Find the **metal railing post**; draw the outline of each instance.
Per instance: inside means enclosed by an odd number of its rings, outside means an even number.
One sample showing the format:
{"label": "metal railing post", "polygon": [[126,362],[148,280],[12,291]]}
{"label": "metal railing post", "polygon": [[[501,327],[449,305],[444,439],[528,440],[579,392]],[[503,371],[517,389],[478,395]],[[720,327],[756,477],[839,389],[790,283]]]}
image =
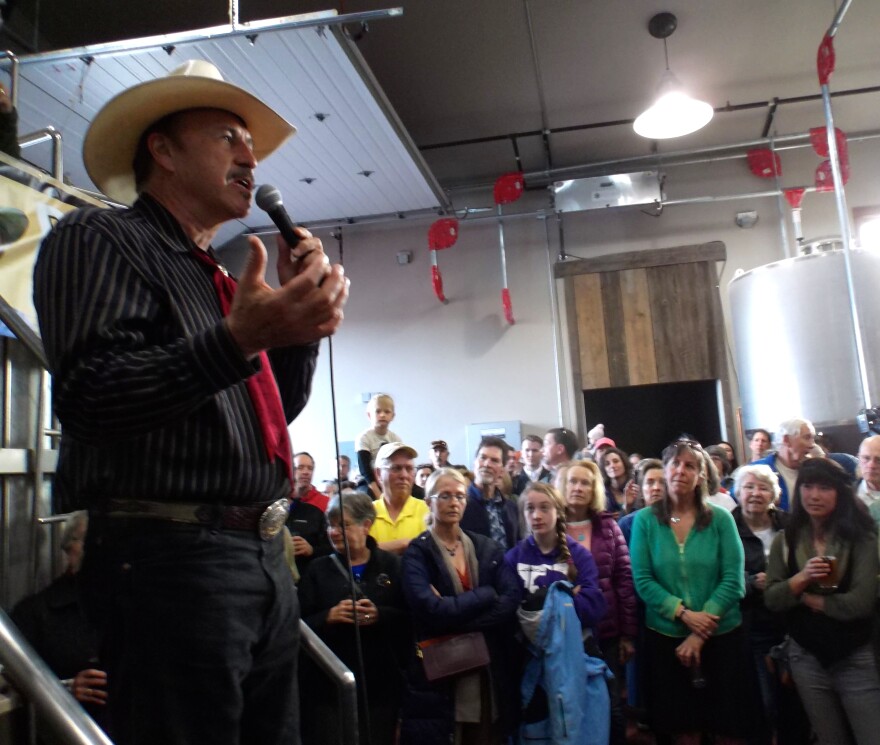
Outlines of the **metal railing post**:
{"label": "metal railing post", "polygon": [[56,180],[63,181],[63,147],[62,134],[51,125],[44,128],[22,136],[19,139],[19,147],[23,149],[42,143],[48,140],[52,140],[52,175]]}
{"label": "metal railing post", "polygon": [[70,694],[21,634],[6,614],[0,609],[0,661],[4,668],[4,672],[18,691],[33,704],[39,721],[53,731],[61,741],[69,745],[112,745],[111,741],[95,722],[85,712],[81,706]]}
{"label": "metal railing post", "polygon": [[14,107],[17,108],[18,100],[19,64],[20,64],[19,57],[10,50],[6,50],[0,53],[0,60],[7,59],[11,60],[9,96]]}
{"label": "metal railing post", "polygon": [[340,695],[342,722],[342,745],[358,745],[359,741],[357,691],[355,676],[338,658],[315,632],[302,621],[300,621],[301,643],[303,650],[307,652],[318,665],[333,681],[336,685]]}

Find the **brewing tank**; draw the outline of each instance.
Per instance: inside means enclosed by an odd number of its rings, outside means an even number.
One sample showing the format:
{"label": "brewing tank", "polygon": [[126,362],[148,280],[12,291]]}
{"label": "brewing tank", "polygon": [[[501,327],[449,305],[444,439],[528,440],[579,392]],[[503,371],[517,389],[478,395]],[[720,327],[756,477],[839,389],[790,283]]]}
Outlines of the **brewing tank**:
{"label": "brewing tank", "polygon": [[[812,421],[818,428],[853,424],[859,411],[865,407],[856,354],[843,250],[835,250],[782,260],[738,274],[728,285],[738,379],[743,412],[744,430],[762,427],[773,431],[780,421],[799,416]],[[880,251],[857,249],[850,252],[856,299],[867,366],[869,395],[875,405],[880,385],[880,323]]]}

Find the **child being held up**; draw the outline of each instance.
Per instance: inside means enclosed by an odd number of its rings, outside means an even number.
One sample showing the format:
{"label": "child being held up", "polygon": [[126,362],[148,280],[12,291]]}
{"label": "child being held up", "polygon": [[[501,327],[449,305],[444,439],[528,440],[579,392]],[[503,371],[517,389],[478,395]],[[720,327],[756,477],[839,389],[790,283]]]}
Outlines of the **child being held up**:
{"label": "child being held up", "polygon": [[401,438],[389,430],[388,426],[395,416],[395,410],[393,398],[386,394],[377,394],[372,396],[367,405],[366,414],[372,426],[358,435],[355,445],[357,453],[359,471],[363,476],[374,499],[381,499],[381,486],[375,482],[374,467],[375,457],[382,445],[391,442],[402,442]]}

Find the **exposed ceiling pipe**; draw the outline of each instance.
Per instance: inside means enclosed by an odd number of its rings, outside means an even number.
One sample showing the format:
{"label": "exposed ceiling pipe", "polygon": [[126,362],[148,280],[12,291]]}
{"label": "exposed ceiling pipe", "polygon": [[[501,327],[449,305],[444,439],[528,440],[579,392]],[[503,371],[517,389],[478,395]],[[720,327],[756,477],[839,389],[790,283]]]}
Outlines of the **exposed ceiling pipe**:
{"label": "exposed ceiling pipe", "polygon": [[[515,137],[517,138],[534,137],[618,126],[632,125],[635,120],[630,118],[604,121],[537,130],[514,132],[475,138],[434,143],[420,146],[421,151],[490,143]],[[782,98],[774,98],[768,101],[758,101],[739,104],[729,104],[714,109],[716,114],[732,113],[747,110],[766,108],[773,106],[813,102],[823,100],[820,94]],[[880,86],[870,86],[831,92],[832,98],[856,95],[863,95],[880,92]]]}
{"label": "exposed ceiling pipe", "polygon": [[[380,215],[352,220],[325,220],[300,224],[310,230],[334,229],[342,225],[350,229],[393,223],[400,223],[404,218],[408,221],[437,220],[437,210],[419,210],[411,212]],[[658,208],[694,204],[704,204],[775,197],[782,193],[778,188],[744,193],[721,195],[709,195],[663,200],[655,203]],[[525,219],[546,219],[558,216],[558,212],[546,207],[515,213],[505,213],[500,216],[492,209],[480,215],[470,214],[460,224],[464,224],[489,220],[504,222]],[[259,226],[244,231],[242,235],[273,235],[278,233],[276,226]],[[804,187],[805,194],[819,191],[815,186]],[[579,213],[601,211],[597,210],[580,210]],[[564,245],[560,248],[564,251]]]}
{"label": "exposed ceiling pipe", "polygon": [[[598,161],[554,169],[550,172],[536,171],[524,173],[527,188],[542,187],[559,180],[608,175],[624,171],[643,170],[665,167],[691,165],[741,158],[745,157],[748,149],[770,146],[769,138],[759,138],[749,141],[675,151],[662,154],[650,154]],[[809,132],[775,136],[772,142],[776,151],[781,151],[811,147]],[[851,143],[880,137],[880,130],[868,130],[847,135],[847,141]],[[456,191],[487,188],[491,187],[492,183],[471,183],[446,187],[447,191]]]}
{"label": "exposed ceiling pipe", "polygon": [[[811,147],[809,133],[780,135],[772,140],[760,139],[718,146],[677,151],[663,156],[643,156],[603,161],[556,169],[551,173],[525,174],[526,182],[540,178],[548,184],[564,178],[574,178],[584,175],[607,175],[641,165],[647,168],[662,166],[666,168],[709,163],[746,157],[747,149],[772,146],[775,152]],[[329,228],[345,225],[351,227],[386,224],[403,220],[436,220],[438,215],[465,213],[462,222],[480,221],[486,219],[499,220],[498,216],[490,208],[486,208],[486,215],[474,215],[471,210],[452,210],[447,212],[435,209],[426,209],[407,212],[399,212],[356,219],[335,219],[307,223],[306,227],[313,230]],[[778,189],[734,195],[708,196],[663,200],[661,206],[669,206],[706,203],[744,199],[775,197],[782,192]],[[501,219],[544,218],[556,214],[553,210],[540,209],[519,213],[505,213]],[[847,140],[850,144],[880,138],[880,130],[869,130],[848,135]],[[278,232],[272,225],[248,230],[245,234],[273,234]],[[483,187],[491,189],[492,183],[481,185],[463,185],[460,189],[475,190]],[[806,192],[816,191],[815,187],[807,187]]]}
{"label": "exposed ceiling pipe", "polygon": [[540,64],[529,5],[529,0],[523,0],[532,60],[536,81],[542,129],[541,131],[545,155],[545,165],[548,170],[552,170],[553,166],[552,152],[548,135],[549,129],[546,102]]}

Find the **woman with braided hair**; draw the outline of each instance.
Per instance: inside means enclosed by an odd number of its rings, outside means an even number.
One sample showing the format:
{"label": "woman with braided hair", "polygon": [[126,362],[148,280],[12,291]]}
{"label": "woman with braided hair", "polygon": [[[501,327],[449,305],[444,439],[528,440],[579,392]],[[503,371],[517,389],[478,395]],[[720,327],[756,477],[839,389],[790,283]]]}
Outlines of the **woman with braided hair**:
{"label": "woman with braided hair", "polygon": [[[517,614],[522,635],[523,707],[521,726],[524,735],[533,727],[559,716],[558,706],[549,707],[546,691],[539,685],[526,690],[525,682],[530,670],[548,651],[546,646],[561,641],[542,637],[541,620],[550,587],[559,580],[571,582],[574,608],[583,630],[583,648],[576,637],[571,641],[578,649],[566,649],[561,655],[572,664],[565,666],[575,690],[583,692],[566,697],[566,701],[584,704],[586,679],[583,673],[584,648],[593,656],[599,656],[595,633],[607,610],[605,598],[599,586],[597,566],[590,551],[566,534],[566,503],[560,492],[548,483],[531,483],[520,497],[519,504],[528,535],[506,554],[505,560],[517,576],[522,598]],[[606,726],[609,712],[607,695],[603,701]],[[554,696],[559,697],[559,691],[554,690]]]}
{"label": "woman with braided hair", "polygon": [[519,615],[520,625],[527,638],[532,637],[540,619],[540,612],[549,587],[558,580],[569,580],[574,586],[574,605],[584,629],[594,630],[605,615],[607,608],[604,597],[599,587],[597,566],[590,551],[566,534],[566,503],[560,492],[547,483],[532,483],[519,499],[520,508],[529,535],[507,553],[505,559],[516,573],[522,592],[522,599]]}

